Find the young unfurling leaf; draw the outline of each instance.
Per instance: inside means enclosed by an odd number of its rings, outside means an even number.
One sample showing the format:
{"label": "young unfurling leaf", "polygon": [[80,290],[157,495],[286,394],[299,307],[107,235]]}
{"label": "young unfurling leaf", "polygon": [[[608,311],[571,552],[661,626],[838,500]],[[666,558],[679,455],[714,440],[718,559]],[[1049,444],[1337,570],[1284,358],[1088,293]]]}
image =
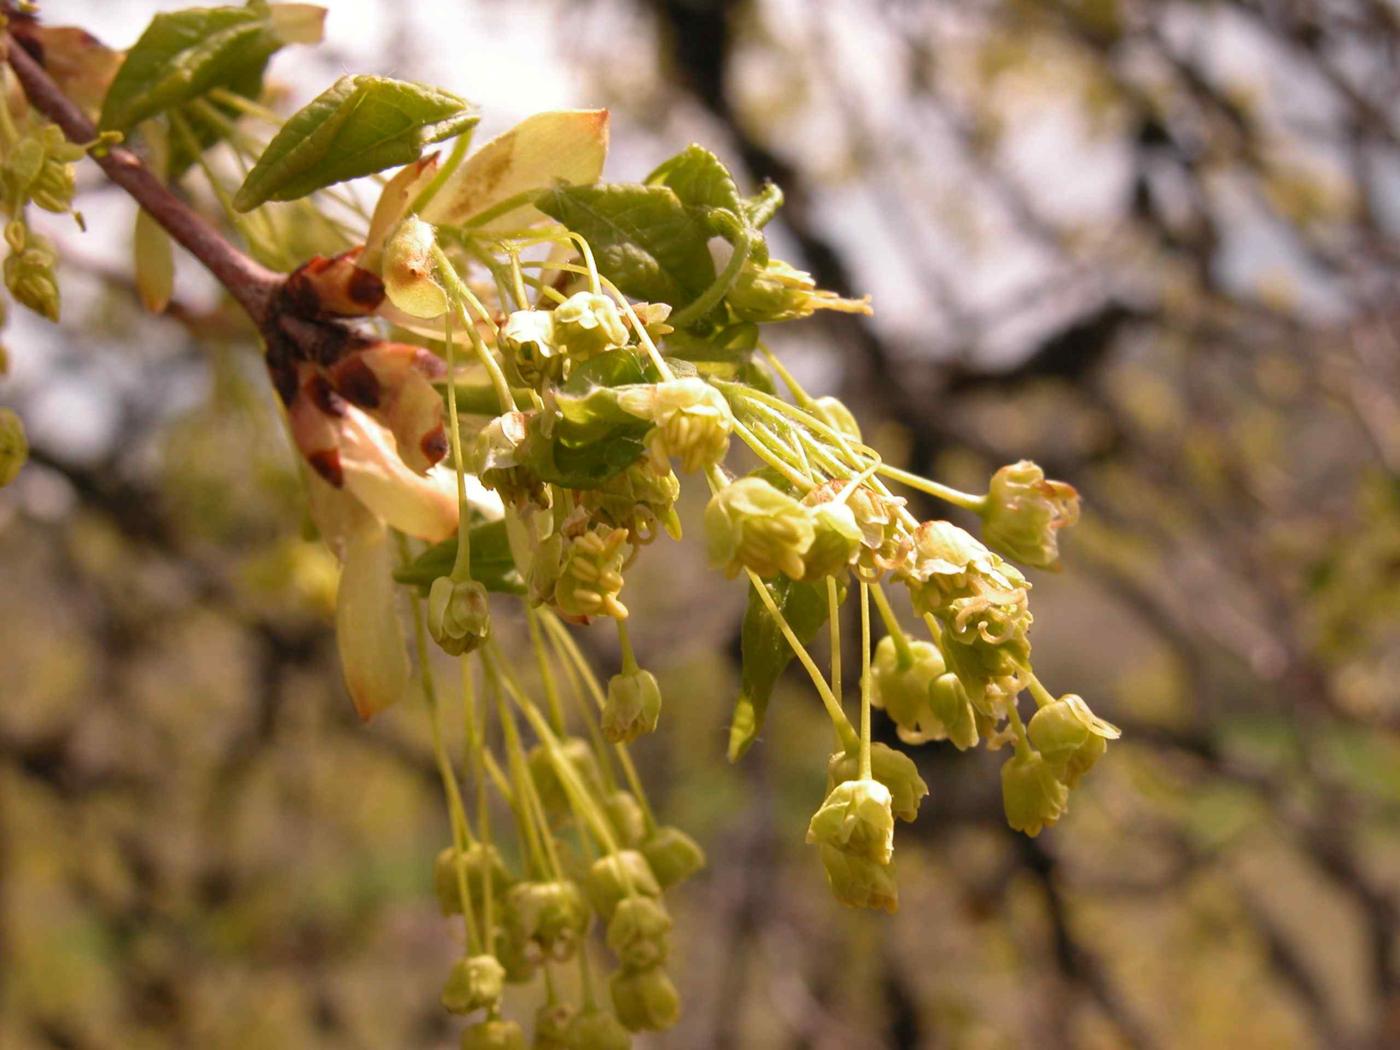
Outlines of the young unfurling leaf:
{"label": "young unfurling leaf", "polygon": [[482,230],[512,230],[543,219],[538,210],[529,203],[475,223],[475,218],[530,190],[545,190],[558,184],[589,185],[601,176],[608,145],[608,110],[601,109],[550,112],[534,115],[486,144],[472,155],[447,179],[423,210],[423,218],[436,225],[473,225]]}
{"label": "young unfurling leaf", "polygon": [[463,132],[477,122],[478,114],[466,100],[440,89],[373,76],[346,76],[290,118],[268,145],[234,197],[234,208],[245,212],[268,200],[295,200],[327,186],[417,160],[424,146]]}
{"label": "young unfurling leaf", "polygon": [[157,15],[125,58],[104,100],[100,124],[103,129],[128,130],[139,122],[190,101],[216,88],[258,77],[271,55],[283,45],[268,8],[248,7],[193,8]]}
{"label": "young unfurling leaf", "polygon": [[535,206],[585,238],[592,247],[600,272],[631,297],[647,301],[668,303],[679,308],[701,295],[715,280],[714,265],[708,250],[709,232],[670,187],[617,184],[592,187],[561,187],[541,195]]}

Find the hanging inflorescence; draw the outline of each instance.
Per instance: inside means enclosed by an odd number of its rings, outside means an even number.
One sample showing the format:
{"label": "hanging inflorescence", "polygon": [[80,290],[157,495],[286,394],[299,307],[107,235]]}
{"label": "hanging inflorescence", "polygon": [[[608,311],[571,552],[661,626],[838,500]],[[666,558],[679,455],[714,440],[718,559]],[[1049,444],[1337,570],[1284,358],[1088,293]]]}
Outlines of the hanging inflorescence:
{"label": "hanging inflorescence", "polygon": [[[765,327],[828,311],[870,313],[870,304],[817,289],[811,276],[769,255],[763,231],[783,201],[774,185],[746,197],[714,154],[691,145],[637,183],[599,184],[608,135],[605,111],[542,113],[467,155],[475,111],[451,93],[376,77],[345,77],[284,123],[242,89],[280,44],[319,35],[308,5],[254,5],[163,14],[108,80],[101,123],[166,158],[170,176],[196,169],[212,182],[229,222],[263,261],[285,259],[317,218],[328,250],[290,269],[261,325],[270,373],[303,461],[313,519],[342,564],[335,627],[348,689],[366,719],[408,693],[412,670],[396,607],[409,598],[418,671],[452,831],[433,880],[443,914],[462,917],[464,951],[441,991],[444,1008],[473,1018],[462,1047],[524,1047],[523,1028],[502,1015],[506,984],[541,982],[534,1047],[625,1048],[632,1032],[673,1025],[680,999],[666,971],[672,922],[664,896],[704,865],[701,849],[681,830],[657,823],[627,748],[657,726],[664,701],[655,675],[639,666],[629,638],[626,583],[645,547],[682,532],[676,505],[685,484],[707,493],[702,529],[709,563],[749,589],[729,756],[738,759],[758,735],[778,676],[797,659],[831,720],[837,749],[826,758],[826,794],[807,826],[836,899],[856,907],[895,910],[894,822],[914,820],[927,789],[908,753],[871,741],[872,708],[883,709],[904,742],[1012,748],[1001,775],[1007,821],[1032,836],[1064,815],[1070,792],[1118,734],[1077,696],[1050,694],[1031,667],[1029,583],[1017,565],[1057,568],[1059,530],[1078,519],[1078,495],[1027,460],[998,469],[984,494],[969,494],[884,463],[839,399],[810,396],[765,344]],[[56,315],[51,252],[23,222],[24,205],[67,209],[76,150],[42,122],[20,129],[0,106],[8,286],[20,303]],[[569,627],[612,620],[623,653],[619,673],[600,683]],[[860,626],[859,713],[851,720],[842,679],[841,606],[850,601]],[[138,221],[138,287],[159,290],[170,246],[149,219]],[[933,497],[980,521],[982,541],[949,520],[918,520],[893,485]],[[335,184],[393,168],[371,212]],[[534,660],[508,658],[493,627],[502,616],[527,630]],[[207,152],[223,142],[249,169],[234,192]],[[459,696],[465,733],[457,761],[446,737],[443,707]],[[457,689],[439,690],[432,645],[457,661]],[[596,929],[608,951],[607,995],[588,939]],[[831,663],[824,670],[807,647],[827,628]],[[889,592],[902,590],[913,615],[901,623]],[[737,475],[737,445],[757,467]],[[247,122],[279,127],[265,143]],[[422,150],[451,140],[446,158]]]}

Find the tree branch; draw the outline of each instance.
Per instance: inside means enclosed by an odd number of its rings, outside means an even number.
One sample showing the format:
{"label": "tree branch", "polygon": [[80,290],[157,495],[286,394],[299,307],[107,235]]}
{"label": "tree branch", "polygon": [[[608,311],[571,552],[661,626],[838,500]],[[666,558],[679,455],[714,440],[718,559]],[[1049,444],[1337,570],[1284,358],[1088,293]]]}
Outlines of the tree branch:
{"label": "tree branch", "polygon": [[[282,276],[262,266],[237,249],[209,223],[170,191],[131,150],[119,146],[91,153],[110,180],[122,188],[218,280],[261,329],[271,318],[273,298],[282,283]],[[26,50],[22,39],[8,33],[5,38],[6,59],[15,73],[30,104],[60,127],[69,140],[84,145],[97,140],[98,130],[76,104],[64,95],[39,62]]]}

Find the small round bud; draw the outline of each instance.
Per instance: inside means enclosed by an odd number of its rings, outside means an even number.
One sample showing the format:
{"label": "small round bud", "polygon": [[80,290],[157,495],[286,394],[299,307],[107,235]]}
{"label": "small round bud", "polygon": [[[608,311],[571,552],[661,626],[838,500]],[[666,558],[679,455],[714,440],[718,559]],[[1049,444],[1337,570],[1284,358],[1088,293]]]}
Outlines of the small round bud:
{"label": "small round bud", "polygon": [[473,580],[456,581],[447,575],[434,580],[429,592],[427,607],[427,624],[429,633],[438,646],[451,655],[458,655],[476,650],[486,641],[490,633],[490,616],[487,591],[481,583]]}
{"label": "small round bud", "polygon": [[607,296],[580,291],[553,309],[554,338],[563,352],[573,361],[584,361],[612,347],[624,346],[627,342],[627,331],[615,303]]}
{"label": "small round bud", "polygon": [[631,847],[640,843],[646,834],[646,819],[642,806],[634,794],[625,790],[618,790],[609,793],[603,801],[604,810],[617,838],[623,845]]}
{"label": "small round bud", "polygon": [[836,899],[846,906],[896,912],[898,903],[898,892],[892,864],[881,864],[866,858],[829,845],[822,845],[820,853],[828,883]]}
{"label": "small round bud", "polygon": [[631,1031],[663,1030],[674,1025],[679,1018],[680,1008],[679,994],[666,973],[659,966],[636,971],[619,971],[610,978],[610,991],[615,1011],[621,1024]]}
{"label": "small round bud", "polygon": [[941,737],[941,726],[934,714],[931,704],[930,690],[932,685],[945,671],[944,659],[932,643],[921,640],[908,640],[905,661],[901,662],[901,654],[895,638],[887,634],[876,646],[872,663],[873,704],[883,709],[900,728],[931,739]]}
{"label": "small round bud", "polygon": [[606,942],[626,969],[643,969],[663,963],[669,952],[668,936],[673,923],[665,909],[657,900],[640,896],[635,896],[619,901],[607,926]]}
{"label": "small round bud", "polygon": [[535,1015],[533,1037],[530,1050],[575,1050],[577,1043],[570,1037],[569,1032],[578,1015],[577,1010],[569,1004],[558,1002],[546,1002],[538,1008]]}
{"label": "small round bud", "polygon": [[1039,709],[1029,721],[1027,729],[1031,743],[1052,765],[1061,763],[1086,742],[1090,734],[1089,726],[1072,706],[1060,699]]}
{"label": "small round bud", "polygon": [[629,611],[617,598],[625,582],[622,573],[628,536],[627,530],[596,526],[566,544],[557,580],[554,587],[554,604],[564,614],[576,617],[603,615],[626,620]]}
{"label": "small round bud", "polygon": [[874,779],[855,779],[836,784],[811,820],[806,837],[807,843],[831,846],[882,864],[888,864],[892,856],[894,819],[892,794],[885,785]]}
{"label": "small round bud", "polygon": [[705,863],[704,852],[695,840],[679,829],[671,826],[658,827],[642,844],[640,848],[661,887],[667,889],[683,881],[701,869]]}
{"label": "small round bud", "polygon": [[761,477],[746,477],[737,480],[714,494],[705,510],[704,525],[710,562],[731,578],[746,567],[765,579],[782,572],[793,579],[801,579],[805,572],[804,555],[813,544],[816,529],[804,506]]}
{"label": "small round bud", "polygon": [[979,729],[975,711],[959,678],[954,674],[948,673],[940,676],[930,689],[930,705],[934,715],[946,736],[959,750],[966,750],[977,745],[979,741]]}
{"label": "small round bud", "polygon": [[814,528],[813,542],[803,557],[805,571],[803,579],[809,581],[819,580],[829,576],[842,576],[861,550],[862,533],[849,506],[843,503],[831,501],[812,506],[809,512]]}
{"label": "small round bud", "polygon": [[542,310],[520,310],[512,313],[500,329],[497,339],[499,348],[512,358],[522,378],[531,385],[540,388],[547,382],[557,382],[562,378],[566,358],[555,344],[554,328],[555,316],[554,311]]}
{"label": "small round bud", "polygon": [[1068,789],[1057,777],[1054,770],[1037,751],[1018,751],[1003,765],[1001,775],[1005,815],[1010,826],[1033,837],[1037,836],[1043,828],[1054,825],[1067,809]]}
{"label": "small round bud", "polygon": [[859,442],[863,439],[859,424],[851,410],[838,398],[828,395],[816,399],[811,406],[815,415],[830,427],[853,441]]}
{"label": "small round bud", "polygon": [[601,713],[601,724],[604,735],[613,743],[628,742],[655,730],[661,707],[661,697],[656,679],[649,671],[637,669],[630,672],[620,673],[611,677],[608,684],[606,700]]}
{"label": "small round bud", "polygon": [[[912,757],[877,741],[871,745],[872,776],[889,789],[893,814],[898,819],[911,822],[916,819],[921,799],[929,794],[927,785],[919,774]],[[859,757],[857,752],[836,752],[829,757],[827,787],[829,793],[839,784],[859,779]]]}
{"label": "small round bud", "polygon": [[548,957],[562,962],[572,957],[575,949],[588,926],[589,918],[587,906],[577,886],[569,880],[543,882],[521,882],[512,887],[506,897],[506,922],[522,940],[532,942]]}
{"label": "small round bud", "polygon": [[454,966],[441,995],[441,1001],[444,1008],[453,1013],[466,1014],[482,1008],[493,1010],[499,1005],[504,989],[506,970],[493,955],[483,954],[460,959]]}
{"label": "small round bud", "polygon": [[644,856],[638,851],[629,849],[620,851],[601,857],[592,864],[585,879],[585,890],[594,910],[606,921],[610,920],[619,901],[637,895],[655,898],[661,896],[661,888]]}
{"label": "small round bud", "polygon": [[1006,556],[1029,565],[1044,568],[1057,568],[1059,563],[1057,530],[1077,523],[1080,513],[1080,501],[1076,489],[1066,483],[1046,479],[1042,469],[1032,461],[1023,460],[1000,468],[993,475],[981,514],[984,524],[984,534],[988,545]]}
{"label": "small round bud", "polygon": [[0,488],[7,486],[13,481],[27,461],[29,453],[28,439],[21,419],[12,409],[0,407]]}
{"label": "small round bud", "polygon": [[493,939],[493,949],[496,957],[504,969],[506,982],[513,984],[524,984],[532,981],[537,972],[539,955],[538,949],[518,932],[503,924]]}
{"label": "small round bud", "polygon": [[1078,786],[1080,779],[1093,767],[1106,751],[1107,741],[1105,737],[1091,733],[1087,740],[1077,749],[1068,756],[1059,772],[1067,788],[1073,789]]}
{"label": "small round bud", "polygon": [[443,915],[462,914],[462,900],[457,874],[459,867],[466,884],[469,898],[474,906],[482,907],[488,880],[494,901],[502,900],[510,884],[510,876],[496,847],[477,842],[460,851],[450,846],[439,852],[434,864],[434,891]]}
{"label": "small round bud", "polygon": [[526,1040],[523,1030],[515,1021],[497,1020],[482,1020],[463,1031],[460,1045],[462,1050],[526,1050]]}
{"label": "small round bud", "polygon": [[726,453],[734,423],[732,413],[722,394],[703,380],[696,377],[686,377],[632,389],[621,396],[621,405],[627,412],[652,420],[655,425],[647,440],[654,471],[664,474],[669,470],[669,458],[679,458],[683,472],[691,472],[722,461]]}
{"label": "small round bud", "polygon": [[629,1050],[633,1042],[628,1031],[614,1015],[606,1011],[597,1008],[580,1013],[568,1026],[567,1043],[569,1050]]}

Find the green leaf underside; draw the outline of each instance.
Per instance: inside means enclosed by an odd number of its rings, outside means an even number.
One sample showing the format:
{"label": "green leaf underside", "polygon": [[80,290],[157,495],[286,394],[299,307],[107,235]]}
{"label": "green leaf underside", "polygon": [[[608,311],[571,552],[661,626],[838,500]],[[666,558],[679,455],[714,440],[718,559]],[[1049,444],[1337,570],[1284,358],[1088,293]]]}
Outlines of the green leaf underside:
{"label": "green leaf underside", "polygon": [[[492,592],[524,594],[525,588],[511,554],[504,520],[473,524],[470,529],[471,554],[470,559],[471,576]],[[450,574],[455,561],[458,541],[454,536],[426,549],[409,565],[394,569],[394,579],[399,582],[419,587],[426,591],[436,578]]]}
{"label": "green leaf underside", "polygon": [[[728,755],[730,761],[736,761],[743,756],[762,729],[771,695],[779,678],[795,655],[759,594],[751,588],[741,632],[741,686],[731,722]],[[776,605],[801,643],[808,644],[827,621],[828,603],[825,581],[800,582],[782,576],[765,584]]]}
{"label": "green leaf underside", "polygon": [[268,200],[291,201],[330,185],[415,161],[425,146],[458,134],[475,124],[479,116],[466,100],[442,90],[375,76],[345,76],[301,110],[292,116],[268,145],[234,197],[234,207],[245,212]]}
{"label": "green leaf underside", "polygon": [[104,129],[129,130],[139,122],[189,102],[217,87],[237,87],[259,78],[269,58],[282,44],[265,9],[238,7],[194,8],[156,16],[126,57],[104,99],[100,125]]}
{"label": "green leaf underside", "polygon": [[708,249],[709,233],[670,187],[633,184],[615,184],[589,187],[560,187],[544,193],[535,203],[539,209],[589,241],[600,271],[626,294],[640,300],[669,303],[678,308],[693,300],[715,280],[715,268]]}

